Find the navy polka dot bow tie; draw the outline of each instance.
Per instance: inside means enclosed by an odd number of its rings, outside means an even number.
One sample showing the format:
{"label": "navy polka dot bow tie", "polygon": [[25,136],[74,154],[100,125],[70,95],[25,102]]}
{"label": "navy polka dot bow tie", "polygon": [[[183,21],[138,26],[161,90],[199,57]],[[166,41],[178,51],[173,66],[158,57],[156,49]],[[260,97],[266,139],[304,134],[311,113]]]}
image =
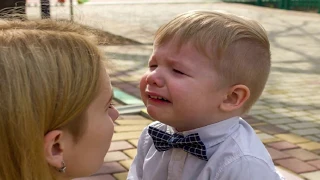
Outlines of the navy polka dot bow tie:
{"label": "navy polka dot bow tie", "polygon": [[155,147],[158,151],[166,151],[172,148],[181,148],[185,151],[199,158],[200,159],[208,161],[207,155],[206,154],[206,150],[205,146],[201,140],[199,135],[198,134],[198,133],[188,135],[188,136],[184,137],[183,135],[177,134],[176,133],[172,135],[165,132],[156,128],[149,126],[148,130],[148,134],[152,137]]}

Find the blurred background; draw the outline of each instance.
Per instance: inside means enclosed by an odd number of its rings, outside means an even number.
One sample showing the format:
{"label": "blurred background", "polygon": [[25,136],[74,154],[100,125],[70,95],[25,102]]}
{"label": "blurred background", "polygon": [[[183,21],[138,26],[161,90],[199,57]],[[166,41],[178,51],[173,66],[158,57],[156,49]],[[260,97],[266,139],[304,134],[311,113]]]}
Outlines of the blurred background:
{"label": "blurred background", "polygon": [[272,64],[270,76],[262,96],[245,118],[254,129],[261,140],[267,148],[278,170],[289,180],[320,180],[320,52],[320,0],[72,0],[0,0],[0,18],[13,17],[9,14],[21,14],[15,18],[30,19],[50,18],[66,21],[73,21],[95,32],[99,37],[99,44],[101,49],[106,55],[108,63],[113,67],[108,67],[114,90],[115,103],[121,114],[120,118],[115,123],[115,132],[109,152],[106,156],[104,165],[96,174],[82,180],[122,180],[126,179],[127,172],[136,154],[136,148],[139,136],[143,128],[152,121],[146,112],[140,99],[139,80],[147,69],[147,63],[153,48],[153,35],[159,27],[180,13],[196,9],[221,11],[247,17],[260,22],[267,31],[271,45],[272,59]]}

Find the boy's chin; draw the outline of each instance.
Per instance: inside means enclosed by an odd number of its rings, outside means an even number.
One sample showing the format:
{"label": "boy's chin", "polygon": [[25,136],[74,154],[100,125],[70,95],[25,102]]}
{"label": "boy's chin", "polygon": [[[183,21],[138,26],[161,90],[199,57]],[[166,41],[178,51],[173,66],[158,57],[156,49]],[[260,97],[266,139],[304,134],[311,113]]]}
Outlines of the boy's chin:
{"label": "boy's chin", "polygon": [[164,122],[167,122],[168,117],[166,117],[165,113],[164,113],[160,111],[159,110],[158,108],[151,105],[149,106],[147,106],[147,112],[149,116],[153,119],[164,123],[166,124],[168,124]]}
{"label": "boy's chin", "polygon": [[152,118],[156,120],[158,120],[159,117],[157,111],[153,108],[156,108],[151,106],[153,105],[147,105],[146,103],[146,107],[148,108],[146,108],[148,115]]}
{"label": "boy's chin", "polygon": [[169,118],[171,117],[164,114],[155,113],[155,112],[149,110],[149,112],[147,109],[148,114],[153,120],[158,121],[164,124],[168,125],[172,127],[174,127],[175,122],[174,122],[171,120],[175,118]]}

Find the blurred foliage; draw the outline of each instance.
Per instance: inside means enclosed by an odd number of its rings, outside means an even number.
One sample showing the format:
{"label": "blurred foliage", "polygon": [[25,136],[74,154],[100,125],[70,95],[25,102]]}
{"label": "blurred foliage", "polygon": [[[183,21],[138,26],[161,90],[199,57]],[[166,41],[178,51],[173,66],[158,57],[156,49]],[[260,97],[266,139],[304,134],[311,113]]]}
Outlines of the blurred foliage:
{"label": "blurred foliage", "polygon": [[260,6],[264,6],[273,8],[277,8],[291,10],[308,11],[312,12],[316,12],[320,13],[320,0],[222,0],[225,2],[240,3],[251,4]]}

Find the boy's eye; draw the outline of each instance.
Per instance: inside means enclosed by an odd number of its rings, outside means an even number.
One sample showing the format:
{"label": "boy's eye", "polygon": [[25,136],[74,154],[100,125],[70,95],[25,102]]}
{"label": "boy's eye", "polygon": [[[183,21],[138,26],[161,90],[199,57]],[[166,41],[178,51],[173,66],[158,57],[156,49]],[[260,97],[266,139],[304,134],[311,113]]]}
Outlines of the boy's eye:
{"label": "boy's eye", "polygon": [[157,68],[157,65],[149,65],[149,69],[153,69]]}
{"label": "boy's eye", "polygon": [[184,73],[178,70],[174,69],[173,70],[174,72],[180,74],[184,75]]}

